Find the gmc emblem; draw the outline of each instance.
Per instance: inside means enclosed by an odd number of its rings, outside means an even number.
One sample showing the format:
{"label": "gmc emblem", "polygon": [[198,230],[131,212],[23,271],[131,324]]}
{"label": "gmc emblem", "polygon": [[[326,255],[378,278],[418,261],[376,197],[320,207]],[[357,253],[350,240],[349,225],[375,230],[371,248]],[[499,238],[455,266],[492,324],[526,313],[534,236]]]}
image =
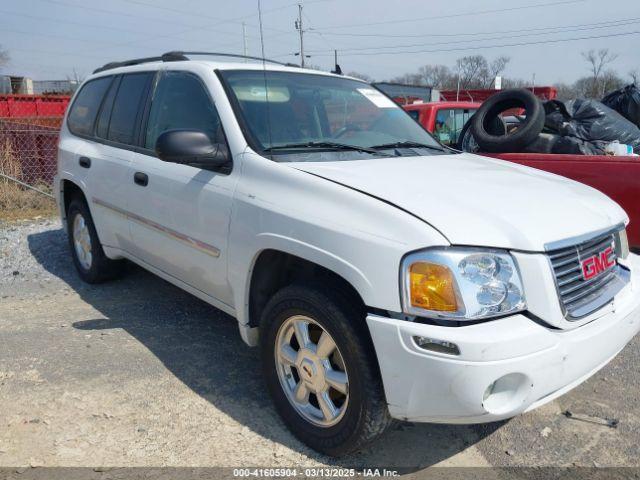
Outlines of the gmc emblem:
{"label": "gmc emblem", "polygon": [[615,259],[612,258],[614,253],[612,246],[610,246],[601,252],[581,261],[582,273],[584,280],[590,280],[611,267],[615,265]]}

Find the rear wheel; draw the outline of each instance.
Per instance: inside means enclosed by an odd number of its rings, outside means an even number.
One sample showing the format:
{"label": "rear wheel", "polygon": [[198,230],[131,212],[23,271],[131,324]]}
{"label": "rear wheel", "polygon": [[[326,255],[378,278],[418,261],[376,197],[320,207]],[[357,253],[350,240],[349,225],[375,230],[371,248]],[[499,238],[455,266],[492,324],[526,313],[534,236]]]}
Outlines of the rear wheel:
{"label": "rear wheel", "polygon": [[263,371],[277,411],[290,429],[300,440],[316,450],[326,454],[337,456],[357,450],[380,435],[391,422],[389,416],[379,372],[361,308],[338,294],[326,294],[318,288],[292,285],[280,290],[269,302],[263,314],[261,326],[261,350]]}
{"label": "rear wheel", "polygon": [[112,260],[106,257],[99,241],[91,215],[85,201],[81,197],[76,197],[70,202],[67,212],[68,239],[75,266],[81,278],[88,283],[99,283],[114,278],[121,272],[123,260]]}

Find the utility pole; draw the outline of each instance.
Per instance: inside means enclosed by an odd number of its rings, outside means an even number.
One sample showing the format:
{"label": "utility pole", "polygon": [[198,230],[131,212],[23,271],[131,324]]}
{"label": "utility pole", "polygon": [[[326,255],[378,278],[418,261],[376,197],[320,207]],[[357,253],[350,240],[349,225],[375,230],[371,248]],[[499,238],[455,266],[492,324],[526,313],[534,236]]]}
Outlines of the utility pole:
{"label": "utility pole", "polygon": [[[246,26],[245,22],[242,22],[243,42],[243,55],[246,56],[248,55],[247,40],[246,30]],[[244,61],[246,62],[246,58]]]}
{"label": "utility pole", "polygon": [[303,8],[302,4],[298,4],[299,10],[299,15],[297,20],[294,25],[299,32],[300,38],[300,49],[299,53],[301,61],[301,67],[305,67],[305,60],[303,44],[303,35],[304,31],[303,29],[302,12],[302,8]]}
{"label": "utility pole", "polygon": [[536,75],[537,74],[533,73],[532,78],[532,93],[536,94],[535,93],[536,79]]}

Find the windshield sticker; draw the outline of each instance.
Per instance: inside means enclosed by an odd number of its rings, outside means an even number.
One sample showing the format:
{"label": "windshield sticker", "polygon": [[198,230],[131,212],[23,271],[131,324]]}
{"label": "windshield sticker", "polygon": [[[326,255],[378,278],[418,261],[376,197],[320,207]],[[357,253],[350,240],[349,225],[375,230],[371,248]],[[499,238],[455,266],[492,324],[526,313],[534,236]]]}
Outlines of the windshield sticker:
{"label": "windshield sticker", "polygon": [[394,102],[380,92],[374,89],[368,88],[359,88],[358,91],[376,106],[379,108],[396,108],[397,106]]}

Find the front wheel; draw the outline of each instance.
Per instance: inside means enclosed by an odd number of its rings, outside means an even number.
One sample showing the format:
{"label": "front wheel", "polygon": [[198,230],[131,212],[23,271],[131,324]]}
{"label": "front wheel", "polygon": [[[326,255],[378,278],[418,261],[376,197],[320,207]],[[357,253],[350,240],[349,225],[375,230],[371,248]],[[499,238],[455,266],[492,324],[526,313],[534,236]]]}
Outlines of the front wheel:
{"label": "front wheel", "polygon": [[326,294],[318,288],[293,285],[280,290],[269,302],[263,314],[261,326],[261,351],[264,374],[277,411],[290,429],[300,440],[316,450],[326,454],[337,456],[357,450],[380,435],[391,422],[372,345],[368,334],[362,309],[339,294]]}

